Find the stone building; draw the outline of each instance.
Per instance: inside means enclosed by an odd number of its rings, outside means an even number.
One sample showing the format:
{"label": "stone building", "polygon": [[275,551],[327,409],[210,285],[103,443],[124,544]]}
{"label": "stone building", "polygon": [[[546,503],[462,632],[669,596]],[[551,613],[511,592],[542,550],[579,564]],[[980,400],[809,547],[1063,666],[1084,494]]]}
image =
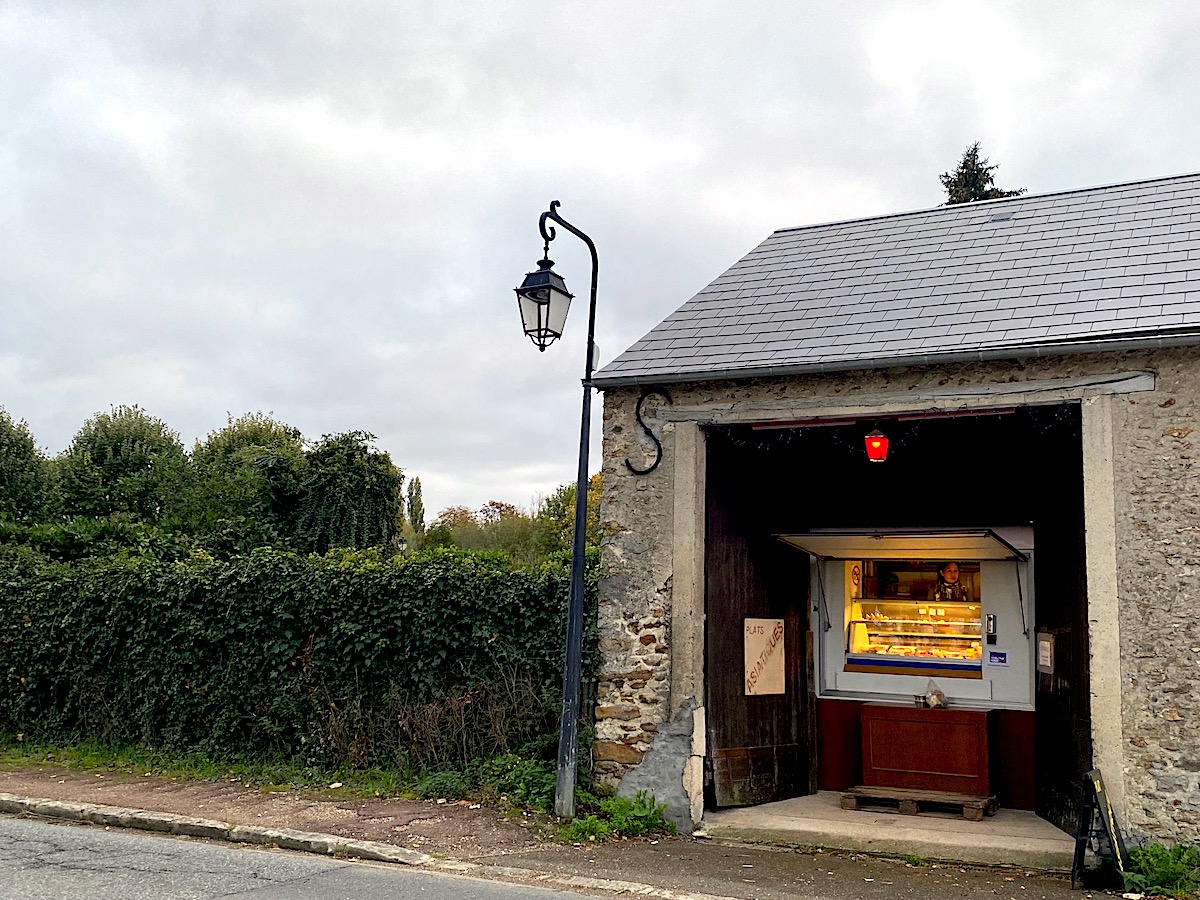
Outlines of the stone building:
{"label": "stone building", "polygon": [[[862,710],[875,700],[912,705],[926,665],[955,708],[989,710],[993,794],[1069,828],[1084,772],[1099,767],[1126,831],[1200,841],[1200,526],[1196,446],[1200,368],[1200,175],[970,204],[778,231],[603,369],[595,380],[604,393],[604,567],[600,611],[602,659],[594,753],[597,771],[626,793],[651,788],[684,827],[697,825],[707,809],[850,787],[863,778]],[[951,672],[932,638],[903,639],[935,650],[899,646],[894,636],[862,653],[931,654],[901,661],[903,676],[850,673],[854,648],[909,579],[929,577],[942,548],[916,554],[906,574],[868,557],[883,534],[930,535],[948,542],[977,534],[1012,551],[1019,597],[985,640],[983,618],[961,627],[914,603],[912,631],[973,630],[962,654],[972,682]],[[777,688],[758,695],[746,675],[750,620],[782,623]],[[986,595],[990,556],[982,549],[959,557]],[[877,429],[891,440],[886,462],[868,461],[863,436]],[[988,678],[1014,678],[1018,692],[1004,699]],[[851,549],[822,551],[824,534],[841,535]],[[884,597],[871,613],[868,592]]]}

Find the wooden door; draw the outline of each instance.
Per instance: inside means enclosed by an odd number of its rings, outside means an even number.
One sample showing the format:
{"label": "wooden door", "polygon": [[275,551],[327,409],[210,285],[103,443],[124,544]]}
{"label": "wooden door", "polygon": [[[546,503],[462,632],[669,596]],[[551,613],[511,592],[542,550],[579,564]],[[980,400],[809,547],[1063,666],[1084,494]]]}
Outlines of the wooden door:
{"label": "wooden door", "polygon": [[[812,644],[807,611],[808,581],[807,556],[772,539],[755,503],[722,466],[721,446],[710,443],[706,500],[706,646],[708,770],[713,800],[718,807],[751,805],[815,792],[815,700],[810,691]],[[785,694],[754,696],[746,695],[744,655],[744,619],[748,618],[781,618],[784,622]]]}
{"label": "wooden door", "polygon": [[1035,696],[1035,788],[1037,813],[1066,831],[1074,830],[1080,786],[1092,764],[1090,700],[1090,659],[1087,602],[1081,453],[1062,452],[1050,458],[1051,475],[1059,489],[1039,508],[1035,526],[1036,633],[1049,635],[1053,643],[1053,673],[1037,673]]}

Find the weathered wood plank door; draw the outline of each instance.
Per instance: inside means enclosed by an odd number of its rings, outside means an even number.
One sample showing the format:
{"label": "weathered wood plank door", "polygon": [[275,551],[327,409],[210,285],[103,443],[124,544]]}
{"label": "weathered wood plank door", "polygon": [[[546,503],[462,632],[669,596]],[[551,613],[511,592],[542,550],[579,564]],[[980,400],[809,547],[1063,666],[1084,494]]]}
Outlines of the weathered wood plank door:
{"label": "weathered wood plank door", "polygon": [[1062,435],[1056,432],[1057,448],[1039,453],[1044,489],[1035,494],[1034,520],[1036,548],[1034,567],[1036,594],[1035,633],[1048,634],[1053,642],[1053,672],[1036,674],[1033,790],[1038,814],[1066,831],[1073,830],[1078,815],[1079,787],[1093,765],[1089,630],[1081,420],[1078,406],[1060,411]]}
{"label": "weathered wood plank door", "polygon": [[[810,691],[811,645],[807,609],[808,582],[807,557],[771,538],[766,518],[757,511],[755,500],[734,481],[720,442],[710,441],[706,495],[706,649],[708,769],[713,799],[718,807],[756,804],[814,792],[815,702]],[[747,697],[744,657],[744,621],[747,617],[784,619],[785,694]]]}

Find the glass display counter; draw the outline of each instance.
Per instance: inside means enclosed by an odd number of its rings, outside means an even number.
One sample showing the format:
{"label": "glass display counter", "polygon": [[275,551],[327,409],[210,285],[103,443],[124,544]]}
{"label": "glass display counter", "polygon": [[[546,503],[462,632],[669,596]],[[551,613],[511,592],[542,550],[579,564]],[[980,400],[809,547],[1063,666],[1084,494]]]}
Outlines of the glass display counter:
{"label": "glass display counter", "polygon": [[931,681],[952,708],[1032,710],[1034,696],[1033,613],[1033,532],[1025,525],[999,529],[817,530],[780,536],[780,540],[809,554],[814,664],[818,698],[911,704],[924,697]]}
{"label": "glass display counter", "polygon": [[982,644],[980,609],[978,604],[868,598],[852,601],[850,621],[847,626],[844,670],[890,674],[925,674],[945,677],[982,678]]}
{"label": "glass display counter", "polygon": [[867,560],[862,561],[858,585],[851,584],[846,634],[844,671],[968,678],[982,678],[982,646],[980,606],[977,599],[978,563],[958,562],[944,564],[945,572],[936,564],[914,560]]}

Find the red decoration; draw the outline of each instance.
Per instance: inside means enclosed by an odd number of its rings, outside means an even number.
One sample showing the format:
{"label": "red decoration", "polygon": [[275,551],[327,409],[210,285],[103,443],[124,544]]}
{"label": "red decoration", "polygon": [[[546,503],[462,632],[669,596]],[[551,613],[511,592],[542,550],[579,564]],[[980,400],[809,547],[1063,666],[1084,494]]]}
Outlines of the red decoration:
{"label": "red decoration", "polygon": [[864,439],[866,452],[870,461],[875,462],[882,462],[886,460],[887,456],[889,441],[888,437],[876,429],[866,435]]}

